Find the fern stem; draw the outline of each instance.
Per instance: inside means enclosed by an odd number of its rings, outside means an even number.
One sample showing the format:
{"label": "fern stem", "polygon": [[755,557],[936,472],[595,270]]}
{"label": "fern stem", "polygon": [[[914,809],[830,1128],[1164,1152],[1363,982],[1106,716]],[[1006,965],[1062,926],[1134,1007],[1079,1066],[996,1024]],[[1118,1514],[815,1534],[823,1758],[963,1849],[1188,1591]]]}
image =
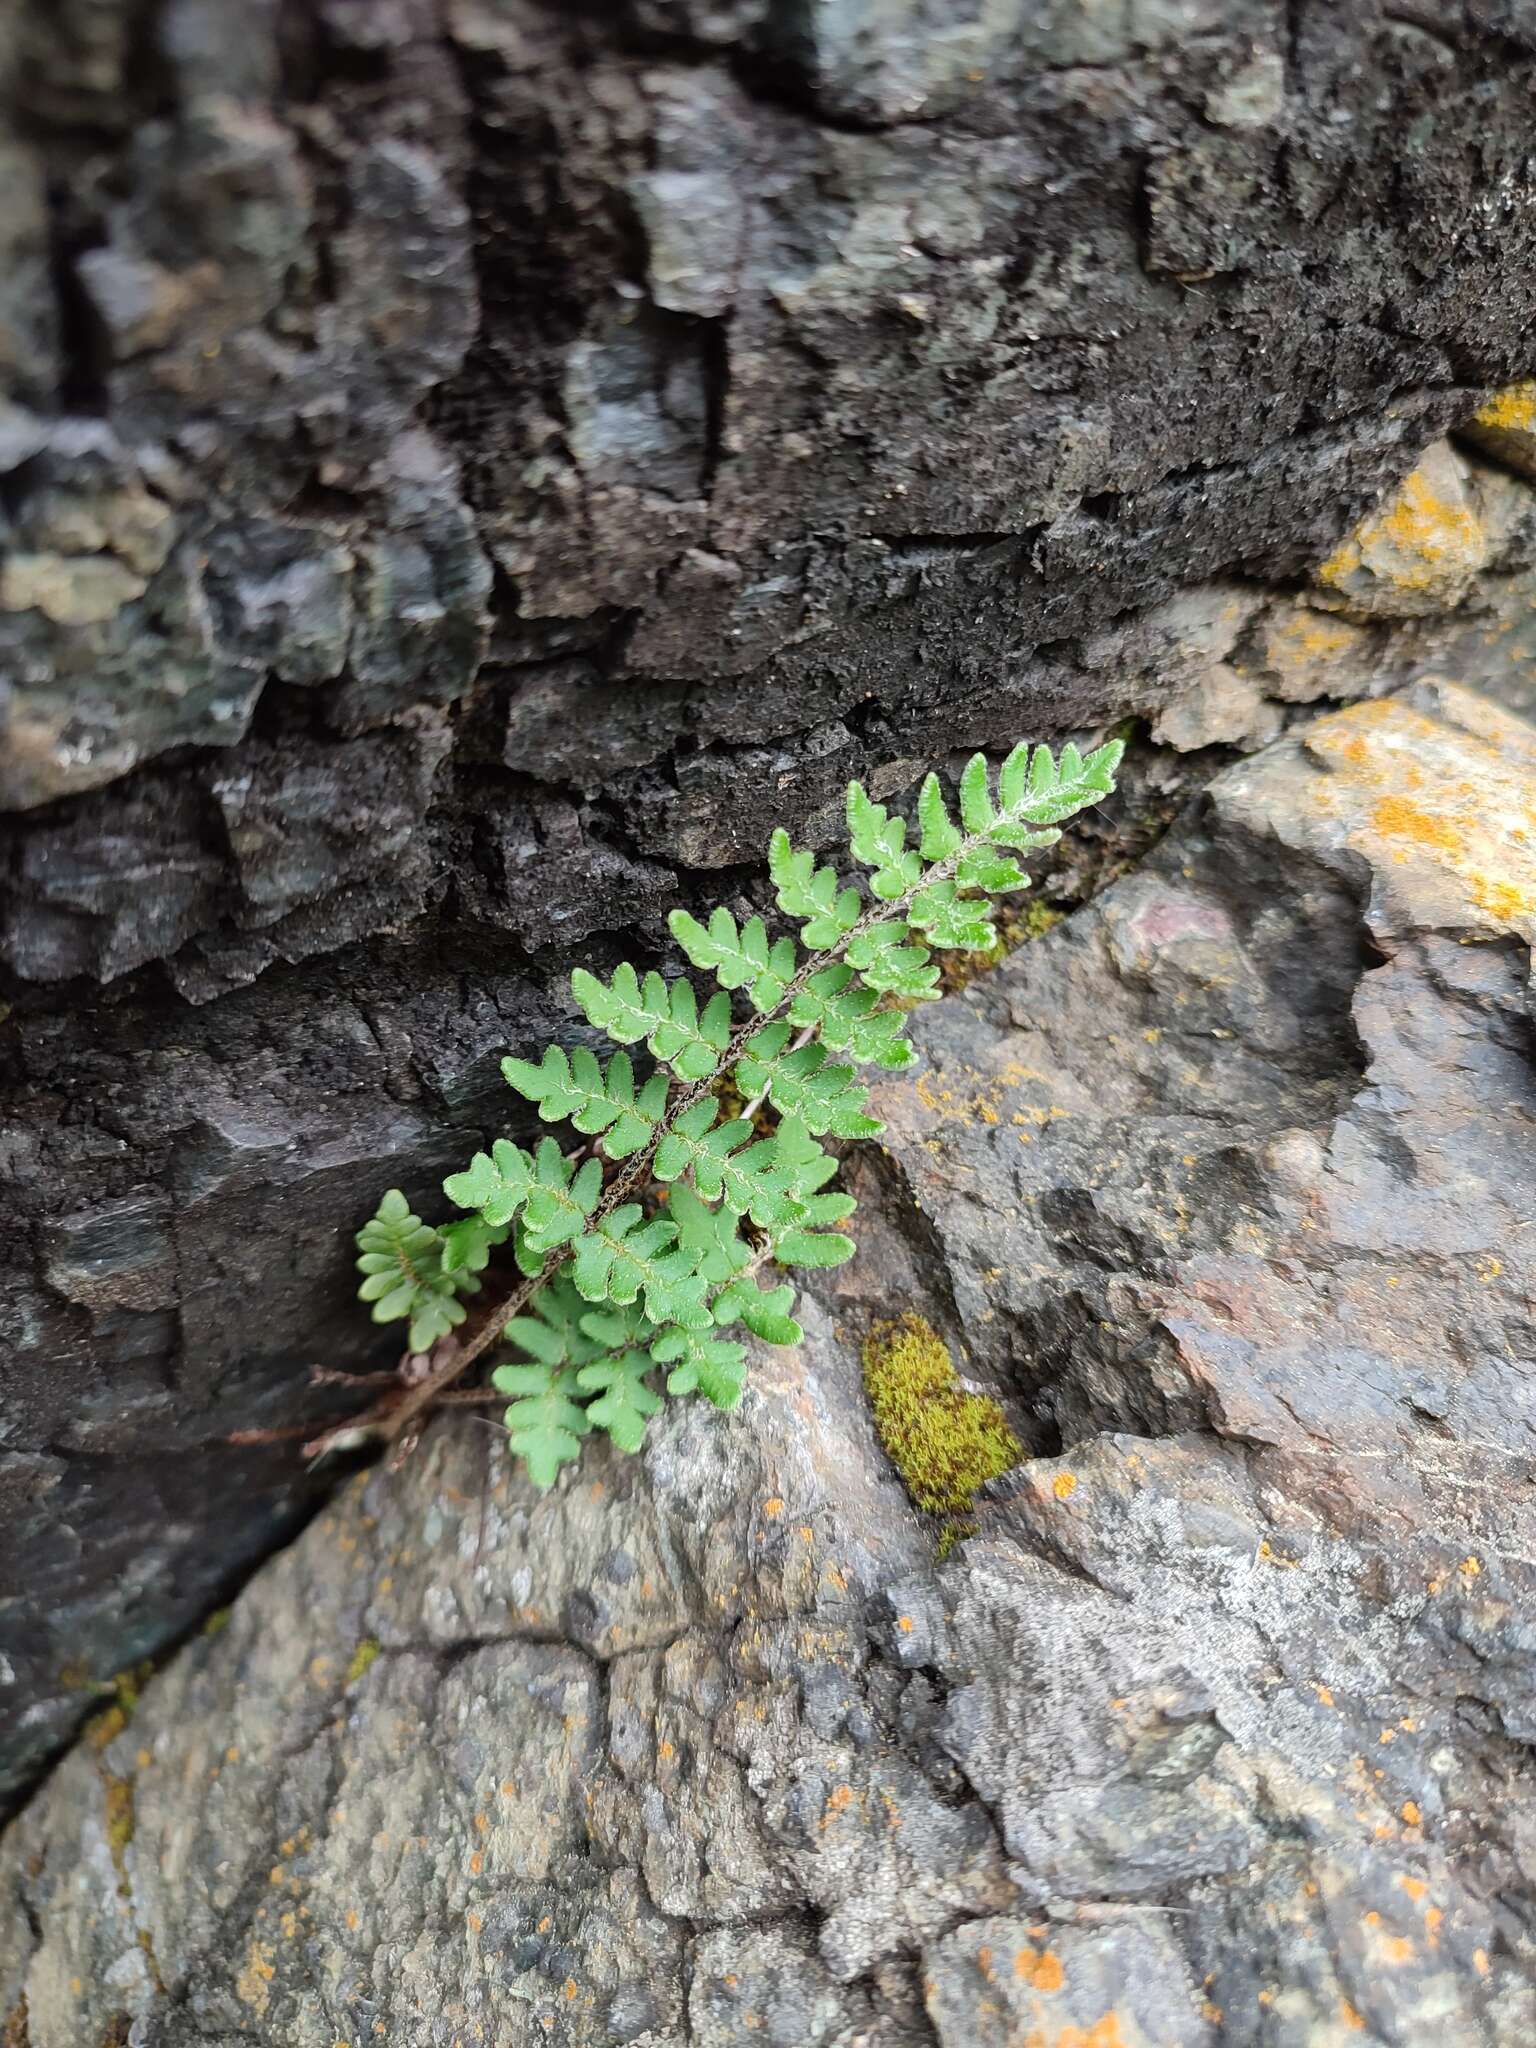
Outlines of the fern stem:
{"label": "fern stem", "polygon": [[[589,1220],[588,1229],[596,1229],[650,1179],[655,1152],[683,1115],[699,1104],[738,1061],[753,1038],[792,1004],[816,974],[837,963],[852,942],[878,925],[901,919],[919,893],[954,877],[965,858],[991,839],[989,829],[967,834],[952,853],[928,867],[917,883],[894,900],[872,902],[834,945],[807,956],[776,1004],[739,1024],[712,1072],[688,1088],[669,1106],[644,1148],[632,1157],[603,1194]],[[570,1246],[562,1246],[549,1254],[536,1274],[528,1275],[485,1311],[483,1319],[468,1340],[452,1335],[439,1341],[430,1355],[434,1362],[428,1373],[397,1398],[325,1432],[305,1446],[306,1456],[318,1459],[333,1450],[355,1447],[371,1436],[393,1442],[427,1410],[497,1341],[504,1327],[573,1256]],[[768,1257],[765,1248],[749,1270],[755,1271]]]}

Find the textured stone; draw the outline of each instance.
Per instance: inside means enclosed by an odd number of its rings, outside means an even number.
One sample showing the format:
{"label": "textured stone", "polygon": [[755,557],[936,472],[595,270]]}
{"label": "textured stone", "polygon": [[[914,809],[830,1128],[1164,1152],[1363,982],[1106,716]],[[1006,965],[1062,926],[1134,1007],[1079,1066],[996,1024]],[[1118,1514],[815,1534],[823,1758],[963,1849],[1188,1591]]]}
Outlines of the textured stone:
{"label": "textured stone", "polygon": [[[0,744],[3,1121],[5,1482],[27,1504],[7,1559],[8,1769],[39,1753],[91,1696],[59,1675],[83,1660],[94,1683],[191,1625],[213,1589],[296,1511],[290,1468],[223,1447],[228,1430],[301,1422],[308,1366],[388,1364],[347,1303],[345,1239],[391,1169],[428,1195],[444,1164],[505,1116],[495,1061],[570,1024],[550,993],[576,944],[663,960],[666,899],[749,907],[772,824],[831,846],[848,775],[897,799],[938,756],[1171,714],[1203,745],[1184,763],[1138,748],[1124,803],[1062,848],[1053,886],[1065,903],[1147,848],[1240,725],[1247,747],[1286,705],[1381,692],[1425,671],[1481,677],[1517,703],[1531,694],[1531,491],[1470,461],[1462,482],[1487,562],[1410,618],[1336,614],[1328,646],[1290,646],[1299,584],[1444,435],[1527,372],[1536,287],[1526,181],[1533,41],[1512,16],[1191,0],[1039,7],[652,0],[581,9],[524,0],[17,2],[0,23],[6,214],[0,233]],[[171,1201],[170,1299],[92,1301],[60,1237]],[[893,2026],[911,1987],[886,1985],[869,2027]]]}
{"label": "textured stone", "polygon": [[1447,442],[1433,444],[1389,499],[1377,509],[1317,568],[1318,601],[1368,615],[1411,616],[1450,610],[1465,597],[1490,555],[1489,537],[1470,492],[1468,468]]}
{"label": "textured stone", "polygon": [[1527,477],[1536,476],[1536,382],[1522,381],[1494,395],[1460,430],[1462,436]]}
{"label": "textured stone", "polygon": [[[401,2043],[914,2043],[1413,2048],[1447,2039],[1522,2048],[1536,2026],[1529,1902],[1531,1507],[1519,1374],[1531,1283],[1528,1035],[1536,733],[1479,699],[1444,685],[1327,715],[1216,776],[1204,804],[1129,875],[915,1024],[922,1068],[879,1084],[887,1138],[845,1165],[863,1193],[860,1257],[826,1281],[799,1352],[762,1353],[733,1416],[675,1403],[632,1461],[596,1449],[540,1498],[472,1421],[442,1418],[404,1468],[360,1477],[148,1686],[130,1721],[77,1748],[0,1842],[0,2011],[24,2011],[32,2048],[135,2035],[172,2047],[250,2036],[329,2048],[363,2021]],[[941,1322],[970,1374],[1004,1400],[1031,1453],[979,1503],[977,1531],[940,1561],[873,1438],[857,1357],[868,1322],[908,1302]],[[159,1217],[130,1206],[51,1246],[55,1271],[96,1311],[159,1298]]]}

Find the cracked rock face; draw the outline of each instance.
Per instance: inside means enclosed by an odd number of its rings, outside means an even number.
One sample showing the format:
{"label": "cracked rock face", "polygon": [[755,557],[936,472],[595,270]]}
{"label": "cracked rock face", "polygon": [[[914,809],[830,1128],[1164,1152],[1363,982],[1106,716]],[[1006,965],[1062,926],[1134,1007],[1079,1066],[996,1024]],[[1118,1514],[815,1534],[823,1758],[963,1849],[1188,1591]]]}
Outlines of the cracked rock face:
{"label": "cracked rock face", "polygon": [[[955,7],[932,0],[248,0],[14,0],[0,28],[0,1215],[0,1798],[23,1786],[115,1673],[178,1637],[315,1503],[288,1454],[228,1446],[229,1432],[302,1424],[310,1367],[392,1363],[349,1300],[348,1236],[390,1181],[429,1201],[446,1170],[508,1123],[495,1063],[570,1028],[563,973],[631,951],[665,964],[665,908],[749,895],[770,827],[831,846],[852,774],[890,801],[953,751],[1146,718],[1152,734],[1099,866],[1131,859],[1216,760],[1265,745],[1301,707],[1443,671],[1529,703],[1533,562],[1529,354],[1536,299],[1527,157],[1536,38],[1515,9],[1186,0]],[[1349,1063],[1328,1023],[1314,1087],[1318,1110]],[[1170,1418],[1200,1405],[1158,1360]]]}
{"label": "cracked rock face", "polygon": [[[0,2002],[35,2048],[92,2042],[505,2043],[1011,2048],[1038,2040],[1145,2048],[1412,2048],[1442,2040],[1521,2048],[1536,2028],[1530,1924],[1532,1458],[1521,1381],[1530,1347],[1529,948],[1536,920],[1536,734],[1486,701],[1446,684],[1321,717],[1225,772],[1156,853],[1066,923],[919,1020],[920,1074],[882,1086],[886,1147],[864,1162],[861,1254],[812,1307],[803,1349],[759,1356],[743,1407],[727,1419],[678,1403],[629,1462],[592,1453],[544,1499],[509,1474],[489,1431],[447,1418],[403,1470],[360,1478],[150,1685],[131,1720],[78,1747],[0,1845]],[[1030,1445],[943,1564],[874,1440],[859,1385],[858,1342],[874,1315],[913,1305],[933,1319]]]}

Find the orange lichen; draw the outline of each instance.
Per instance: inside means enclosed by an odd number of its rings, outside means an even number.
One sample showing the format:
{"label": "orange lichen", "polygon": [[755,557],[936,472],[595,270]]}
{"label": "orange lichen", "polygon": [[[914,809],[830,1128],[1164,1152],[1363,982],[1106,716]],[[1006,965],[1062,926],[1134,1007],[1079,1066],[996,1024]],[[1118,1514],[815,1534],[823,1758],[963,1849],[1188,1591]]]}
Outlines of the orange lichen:
{"label": "orange lichen", "polygon": [[1442,579],[1447,559],[1473,559],[1484,544],[1482,529],[1468,506],[1438,492],[1423,467],[1414,469],[1382,507],[1366,518],[1316,571],[1319,582],[1336,589],[1345,586],[1371,556],[1369,567],[1406,591],[1430,590]]}
{"label": "orange lichen", "polygon": [[1473,417],[1472,425],[1500,432],[1536,432],[1536,381],[1522,381],[1505,388],[1487,401]]}

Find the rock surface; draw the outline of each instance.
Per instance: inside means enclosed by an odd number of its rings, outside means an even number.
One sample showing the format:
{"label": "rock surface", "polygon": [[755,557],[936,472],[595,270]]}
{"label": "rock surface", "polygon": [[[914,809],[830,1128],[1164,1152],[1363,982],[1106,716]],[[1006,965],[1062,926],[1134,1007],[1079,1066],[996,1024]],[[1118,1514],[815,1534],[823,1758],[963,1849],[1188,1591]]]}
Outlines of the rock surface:
{"label": "rock surface", "polygon": [[[958,10],[922,0],[631,0],[604,6],[518,0],[16,0],[0,23],[0,953],[0,1791],[22,1784],[115,1672],[175,1637],[311,1504],[285,1456],[228,1449],[225,1433],[300,1419],[308,1366],[387,1364],[348,1302],[346,1237],[389,1179],[422,1196],[505,1115],[494,1062],[569,1022],[552,992],[576,950],[659,949],[665,906],[740,891],[773,822],[827,843],[850,774],[897,795],[944,750],[1146,716],[1190,768],[1143,756],[1112,859],[1134,855],[1221,746],[1259,746],[1298,703],[1364,695],[1437,665],[1527,698],[1533,557],[1527,486],[1437,445],[1473,417],[1518,435],[1536,301],[1536,228],[1525,195],[1536,34],[1520,6],[1177,0]],[[1457,551],[1411,602],[1366,534],[1428,459],[1455,476]],[[1310,580],[1353,528],[1362,563],[1344,589]]]}
{"label": "rock surface", "polygon": [[[589,1456],[542,1500],[509,1475],[484,1427],[443,1419],[403,1470],[360,1478],[149,1686],[133,1718],[77,1749],[0,1845],[0,2009],[29,2044],[568,2044],[1168,2048],[1522,2048],[1536,2030],[1531,1924],[1533,1480],[1528,1381],[1533,1286],[1529,949],[1536,926],[1536,732],[1456,687],[1429,687],[1325,716],[1217,776],[1203,806],[1130,875],[917,1024],[924,1068],[883,1086],[886,1149],[864,1148],[861,1255],[824,1294],[800,1353],[764,1356],[734,1417],[675,1404],[634,1461]],[[912,1306],[933,1318],[1005,1404],[1032,1454],[993,1488],[976,1533],[941,1563],[871,1435],[856,1355],[871,1317]]]}

